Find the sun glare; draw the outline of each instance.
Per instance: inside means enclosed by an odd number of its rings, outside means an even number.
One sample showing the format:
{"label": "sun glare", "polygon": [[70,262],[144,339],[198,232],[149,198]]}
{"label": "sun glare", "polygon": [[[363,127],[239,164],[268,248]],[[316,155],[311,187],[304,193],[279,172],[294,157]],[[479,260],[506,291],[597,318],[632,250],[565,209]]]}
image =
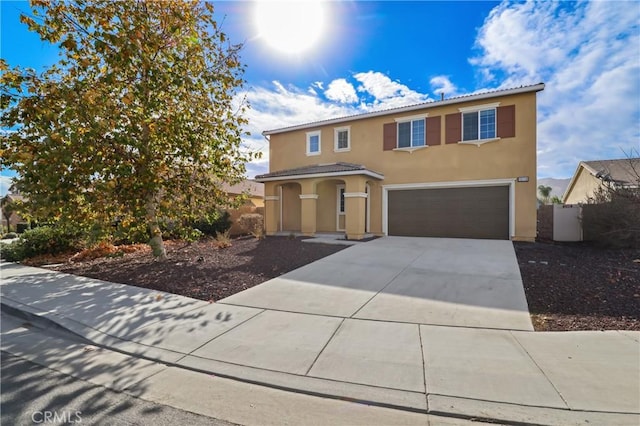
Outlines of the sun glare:
{"label": "sun glare", "polygon": [[255,20],[258,31],[258,36],[262,38],[272,47],[285,53],[292,54],[300,53],[311,48],[321,38],[325,23],[325,8],[321,1],[291,1],[287,2],[271,1],[260,1],[256,4],[255,13]]}

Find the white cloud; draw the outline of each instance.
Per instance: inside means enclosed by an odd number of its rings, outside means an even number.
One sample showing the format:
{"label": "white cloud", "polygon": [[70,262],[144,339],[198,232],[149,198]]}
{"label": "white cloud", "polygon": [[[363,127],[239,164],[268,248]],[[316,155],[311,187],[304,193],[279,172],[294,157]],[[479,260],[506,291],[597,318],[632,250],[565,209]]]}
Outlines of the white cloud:
{"label": "white cloud", "polygon": [[326,97],[330,100],[345,104],[355,103],[359,100],[353,85],[343,78],[332,80],[327,89],[324,93]]}
{"label": "white cloud", "polygon": [[479,74],[489,79],[505,76],[496,86],[507,87],[544,81],[547,89],[538,96],[538,166],[541,176],[570,176],[580,160],[620,158],[633,149],[637,149],[640,135],[640,62],[638,55],[640,47],[640,36],[637,22],[640,22],[640,10],[634,2],[599,2],[571,3],[555,2],[511,4],[504,2],[493,10],[478,33],[477,44],[482,54],[470,61],[478,68]]}
{"label": "white cloud", "polygon": [[[268,171],[269,149],[267,139],[261,135],[263,131],[312,122],[337,117],[355,114],[361,111],[357,107],[326,100],[313,91],[301,89],[294,86],[285,87],[281,82],[274,81],[271,86],[251,88],[245,95],[251,106],[246,115],[249,121],[246,129],[252,135],[243,139],[243,145],[247,148],[262,153],[262,158],[247,165],[247,175],[251,177]],[[314,87],[320,88],[323,84],[315,83]]]}
{"label": "white cloud", "polygon": [[[285,87],[280,81],[273,81],[269,87],[253,87],[244,94],[251,106],[246,115],[249,121],[246,129],[252,135],[243,139],[243,145],[248,149],[262,152],[262,159],[253,162],[246,167],[249,178],[268,170],[269,149],[267,140],[262,135],[263,131],[367,112],[376,109],[386,109],[424,102],[430,100],[428,94],[419,93],[379,72],[369,71],[352,76],[359,82],[358,93],[346,78],[334,79],[327,87],[325,92],[323,82],[314,82],[306,90],[290,85]],[[325,97],[320,96],[316,89],[322,89]]]}
{"label": "white cloud", "polygon": [[361,84],[357,87],[359,92],[370,95],[373,99],[369,102],[364,102],[362,108],[366,110],[392,108],[425,102],[430,100],[428,95],[417,92],[402,84],[396,81],[392,81],[388,76],[380,72],[371,71],[354,74],[354,78]]}
{"label": "white cloud", "polygon": [[433,92],[436,96],[440,96],[440,94],[444,94],[446,96],[454,96],[459,93],[456,85],[451,82],[448,76],[436,76],[430,79],[430,84]]}

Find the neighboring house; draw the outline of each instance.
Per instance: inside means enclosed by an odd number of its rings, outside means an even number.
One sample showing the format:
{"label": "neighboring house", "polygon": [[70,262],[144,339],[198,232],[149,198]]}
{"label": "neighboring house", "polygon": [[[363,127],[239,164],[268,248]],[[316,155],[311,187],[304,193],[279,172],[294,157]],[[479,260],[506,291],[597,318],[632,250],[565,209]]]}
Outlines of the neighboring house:
{"label": "neighboring house", "polygon": [[[16,231],[18,224],[27,224],[29,223],[16,213],[12,211],[7,212],[6,206],[16,202],[24,201],[24,197],[20,194],[10,193],[3,197],[0,203],[2,207],[0,214],[1,214],[1,225],[6,228],[8,232]],[[8,215],[4,213],[9,213]]]}
{"label": "neighboring house", "polygon": [[575,204],[588,202],[599,188],[608,186],[627,187],[637,187],[640,179],[640,158],[626,158],[624,159],[585,161],[580,162],[563,196],[563,202],[566,204]]}
{"label": "neighboring house", "polygon": [[231,185],[224,183],[221,188],[229,195],[229,198],[234,198],[242,194],[246,194],[247,198],[243,205],[233,209],[228,210],[232,224],[229,231],[231,235],[238,235],[246,233],[248,231],[239,225],[238,220],[243,214],[250,213],[262,213],[264,209],[264,184],[249,180],[245,180],[237,184]]}
{"label": "neighboring house", "polygon": [[544,89],[544,83],[534,85],[457,97],[438,101],[266,131],[270,144],[270,173],[256,176],[256,180],[265,183],[265,222],[267,234],[272,235],[279,232],[299,232],[312,236],[317,232],[345,232],[348,239],[361,239],[368,233],[380,235],[452,237],[507,239],[533,241],[536,235],[536,94]]}
{"label": "neighboring house", "polygon": [[237,184],[232,185],[225,183],[222,184],[222,190],[226,192],[230,197],[235,197],[245,193],[248,197],[245,204],[257,207],[264,207],[264,184],[250,180],[245,180]]}

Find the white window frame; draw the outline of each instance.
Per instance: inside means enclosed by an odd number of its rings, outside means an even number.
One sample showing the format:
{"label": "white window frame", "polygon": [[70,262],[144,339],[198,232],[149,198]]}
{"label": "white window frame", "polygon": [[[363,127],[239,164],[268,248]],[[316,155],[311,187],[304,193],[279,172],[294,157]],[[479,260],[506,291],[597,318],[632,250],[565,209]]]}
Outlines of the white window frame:
{"label": "white window frame", "polygon": [[[350,138],[351,132],[350,130],[351,126],[342,126],[344,127],[340,127],[334,128],[334,152],[346,152],[351,150],[351,143]],[[345,148],[339,148],[338,143],[339,142],[338,137],[339,133],[346,131],[347,133],[347,147]]]}
{"label": "white window frame", "polygon": [[[395,119],[396,125],[396,146],[395,151],[410,151],[410,152],[427,147],[426,140],[427,131],[426,126],[426,119],[428,116],[428,114],[419,114],[421,115],[416,115],[397,118]],[[399,147],[400,140],[399,129],[399,124],[407,122],[411,123],[410,135],[411,137],[410,146],[406,147]],[[422,145],[413,145],[413,121],[424,120],[424,137]]]}
{"label": "white window frame", "polygon": [[[322,131],[318,130],[316,131],[306,132],[306,155],[309,156],[320,155],[321,153],[321,132]],[[318,151],[312,152],[310,149],[311,137],[312,137],[317,135],[318,139]]]}
{"label": "white window frame", "polygon": [[[496,141],[500,139],[497,135],[498,130],[497,121],[497,109],[500,104],[499,102],[497,103],[487,104],[470,107],[459,108],[461,123],[461,131],[459,144],[473,144],[478,146],[484,143]],[[494,121],[495,134],[494,137],[490,138],[481,139],[481,128],[480,111],[494,110],[495,123]],[[478,115],[478,139],[464,140],[464,114],[475,113]]]}

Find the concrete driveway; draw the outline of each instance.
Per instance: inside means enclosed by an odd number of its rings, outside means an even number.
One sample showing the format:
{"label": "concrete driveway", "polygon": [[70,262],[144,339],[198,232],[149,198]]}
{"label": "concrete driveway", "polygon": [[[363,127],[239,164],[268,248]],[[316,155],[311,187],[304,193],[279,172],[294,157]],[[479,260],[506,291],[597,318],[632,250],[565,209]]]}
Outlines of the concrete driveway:
{"label": "concrete driveway", "polygon": [[516,330],[533,330],[517,261],[513,247],[510,241],[400,237],[385,237],[366,243],[361,243],[220,301],[224,304],[290,312],[348,318],[407,323]]}

